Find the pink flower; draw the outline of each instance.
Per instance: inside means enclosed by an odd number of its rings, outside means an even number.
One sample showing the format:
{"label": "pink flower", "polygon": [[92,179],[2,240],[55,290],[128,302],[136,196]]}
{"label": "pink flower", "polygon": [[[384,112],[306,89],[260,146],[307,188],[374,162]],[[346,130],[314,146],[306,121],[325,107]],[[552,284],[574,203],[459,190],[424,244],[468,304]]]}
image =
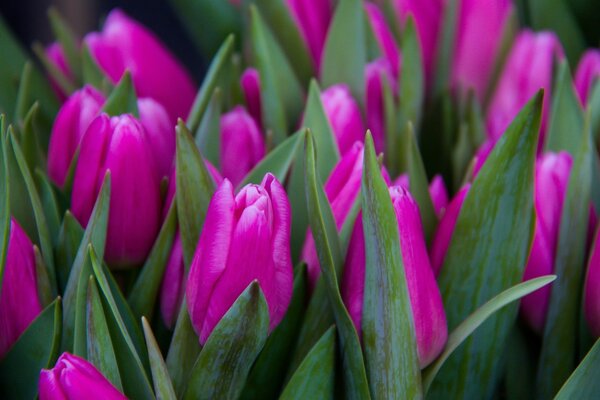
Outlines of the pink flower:
{"label": "pink flower", "polygon": [[593,85],[600,76],[600,50],[596,49],[590,49],[584,53],[578,65],[574,81],[576,89],[582,103],[582,104],[586,105]]}
{"label": "pink flower", "polygon": [[600,336],[600,252],[599,239],[600,235],[597,235],[593,244],[587,272],[584,290],[584,314],[592,335],[596,338]]}
{"label": "pink flower", "polygon": [[[62,46],[58,42],[54,42],[47,46],[45,50],[46,56],[51,63],[53,63],[64,76],[71,81],[73,80],[73,75],[68,64]],[[62,103],[67,97],[66,93],[64,93],[58,84],[50,76],[50,81],[52,88],[55,92],[59,98]]]}
{"label": "pink flower", "polygon": [[363,142],[366,131],[359,106],[353,98],[347,85],[343,84],[338,84],[330,87],[321,93],[321,99],[325,113],[329,120],[341,154],[345,154],[357,140]]}
{"label": "pink flower", "polygon": [[392,75],[396,78],[398,78],[400,67],[400,53],[394,37],[387,24],[384,16],[378,6],[370,2],[366,2],[364,6],[370,23],[381,52],[391,67]]}
{"label": "pink flower", "polygon": [[261,85],[259,72],[254,68],[247,68],[242,74],[240,82],[248,111],[260,128],[262,126],[262,114]]}
{"label": "pink flower", "polygon": [[379,152],[383,151],[385,147],[386,135],[383,90],[384,78],[394,93],[396,93],[396,80],[394,79],[390,65],[385,59],[380,58],[367,65],[365,70],[366,92],[366,115],[367,127],[372,133],[376,151]]}
{"label": "pink flower", "polygon": [[317,1],[309,0],[286,0],[287,5],[301,33],[313,59],[314,65],[318,68],[320,64],[324,45],[329,27],[333,14],[333,8],[330,0],[321,0]]}
{"label": "pink flower", "polygon": [[[429,192],[434,208],[435,212],[438,217],[442,216],[448,204],[448,193],[442,176],[438,174],[434,176],[429,185]],[[394,186],[401,186],[410,191],[410,182],[408,174],[405,173],[399,176],[394,182]]]}

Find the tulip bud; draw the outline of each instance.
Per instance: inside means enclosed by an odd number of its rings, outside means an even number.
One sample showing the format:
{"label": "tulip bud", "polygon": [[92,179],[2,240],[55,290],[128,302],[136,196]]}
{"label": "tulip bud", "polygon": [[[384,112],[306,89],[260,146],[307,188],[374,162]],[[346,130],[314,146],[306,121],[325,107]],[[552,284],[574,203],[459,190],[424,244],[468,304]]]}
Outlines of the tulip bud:
{"label": "tulip bud", "polygon": [[88,399],[92,400],[97,399],[107,400],[128,399],[112,385],[110,381],[99,372],[91,363],[84,359],[66,352],[61,355],[53,368],[48,370],[43,368],[40,373],[39,384],[38,388],[40,400],[69,400]]}
{"label": "tulip bud", "polygon": [[185,283],[186,282],[184,261],[183,256],[183,251],[180,234],[177,232],[167,264],[161,285],[160,302],[160,308],[162,317],[166,327],[171,329],[174,325],[183,299]]}
{"label": "tulip bud", "polygon": [[466,184],[459,191],[448,205],[439,223],[431,244],[430,252],[429,252],[432,268],[435,276],[438,276],[442,268],[447,250],[449,246],[462,205],[470,188],[470,184]]}
{"label": "tulip bud", "polygon": [[203,346],[217,324],[239,296],[252,281],[258,281],[268,305],[270,318],[270,330],[275,328],[286,313],[292,295],[293,276],[290,249],[291,219],[291,210],[285,190],[273,175],[267,174],[260,185],[248,184],[235,196],[231,182],[225,179],[213,196],[209,205],[203,227],[190,270],[186,290],[187,302],[192,324]]}
{"label": "tulip bud", "polygon": [[[429,192],[435,212],[438,217],[442,216],[448,204],[448,193],[442,176],[438,174],[434,176],[429,185]],[[410,191],[410,184],[409,175],[405,173],[399,176],[393,183],[394,186],[401,186]]]}
{"label": "tulip bud", "polygon": [[188,73],[156,36],[136,21],[130,18],[120,10],[116,9],[110,12],[101,32],[92,32],[85,36],[84,43],[89,47],[91,54],[100,67],[113,83],[117,83],[121,78],[125,70],[129,70],[138,96],[152,98],[159,102],[166,108],[172,123],[179,117],[186,118],[195,96],[195,86]]}
{"label": "tulip bud", "polygon": [[157,169],[159,179],[169,176],[174,161],[176,141],[175,129],[169,118],[167,111],[160,103],[150,98],[140,98],[137,103],[140,117],[140,121],[146,132],[148,140]]}
{"label": "tulip bud", "polygon": [[237,106],[227,113],[221,116],[220,124],[221,136],[220,159],[222,175],[229,179],[234,186],[238,185],[252,168],[264,157],[266,149],[264,139],[257,124],[250,114],[241,106]]}
{"label": "tulip bud", "polygon": [[461,0],[454,51],[452,77],[453,85],[465,91],[473,88],[478,99],[483,100],[494,66],[500,47],[503,34],[513,7],[510,0],[481,1],[477,0]]}
{"label": "tulip bud", "polygon": [[391,67],[392,75],[397,78],[399,73],[400,65],[400,54],[394,37],[387,24],[384,16],[378,6],[374,3],[366,2],[364,5],[370,24],[381,51]]}
{"label": "tulip bud", "polygon": [[364,126],[359,106],[353,98],[347,85],[343,84],[338,84],[330,87],[321,93],[321,99],[325,112],[329,120],[341,154],[344,155],[352,146],[357,141],[363,141],[366,130]]}
{"label": "tulip bud", "polygon": [[[389,189],[398,225],[402,260],[412,309],[420,367],[423,368],[432,362],[442,351],[447,339],[447,325],[441,295],[429,262],[418,206],[406,189],[400,186],[394,186]],[[361,335],[361,327],[364,297],[365,265],[365,245],[362,218],[358,218],[356,222],[348,249],[342,284],[342,296],[357,330]]]}
{"label": "tulip bud", "polygon": [[0,360],[42,310],[42,306],[38,294],[35,260],[33,245],[30,240],[15,219],[11,219],[10,232],[0,295]]}
{"label": "tulip bud", "polygon": [[596,49],[591,49],[584,53],[578,65],[574,81],[577,92],[583,105],[587,105],[588,98],[593,85],[600,76],[600,50]]}
{"label": "tulip bud", "polygon": [[139,121],[130,115],[123,115],[112,118],[102,113],[90,125],[81,143],[79,157],[75,173],[71,202],[73,214],[84,227],[87,223],[100,190],[106,171],[111,170],[111,185],[110,208],[105,256],[106,261],[116,268],[121,268],[141,264],[146,257],[153,243],[159,228],[161,208],[160,182],[148,134]]}
{"label": "tulip bud", "polygon": [[299,29],[312,57],[315,67],[319,69],[323,49],[333,12],[332,5],[330,0],[313,1],[314,0],[286,0],[287,5],[295,22]]}
{"label": "tulip bud", "polygon": [[48,150],[48,174],[51,180],[58,186],[63,186],[65,180],[71,163],[81,140],[84,134],[91,122],[97,115],[105,101],[104,95],[102,93],[91,86],[87,85],[81,89],[73,93],[62,106],[57,115],[53,125]]}
{"label": "tulip bud", "polygon": [[[564,200],[566,194],[572,162],[570,155],[564,151],[556,154],[548,153],[539,158],[536,167],[534,201],[536,216],[536,223],[532,247],[523,277],[524,281],[553,273],[556,249]],[[524,297],[521,302],[521,311],[525,320],[534,331],[539,333],[543,331],[551,293],[551,287],[545,287]]]}
{"label": "tulip bud", "polygon": [[259,72],[254,68],[247,68],[243,73],[241,77],[240,82],[248,111],[257,123],[259,127],[262,127],[262,114],[261,85]]}
{"label": "tulip bud", "polygon": [[594,338],[600,337],[600,247],[599,242],[600,235],[596,235],[588,265],[587,275],[584,290],[584,309],[585,317],[589,327],[590,331]]}
{"label": "tulip bud", "polygon": [[367,128],[371,130],[376,151],[380,152],[384,150],[386,133],[383,91],[384,78],[390,86],[393,92],[396,93],[396,81],[393,77],[390,65],[385,59],[381,58],[368,64],[365,69],[366,93],[366,112]]}
{"label": "tulip bud", "polygon": [[555,60],[564,58],[563,51],[558,39],[553,32],[540,32],[536,33],[524,29],[516,38],[511,51],[506,62],[497,87],[490,104],[486,122],[488,133],[491,139],[496,140],[500,137],[524,105],[536,94],[539,89],[545,89],[540,135],[540,145],[543,145],[550,104],[550,90],[552,86],[553,72],[553,67]]}
{"label": "tulip bud", "polygon": [[[61,45],[57,42],[55,42],[46,47],[45,54],[48,59],[64,76],[70,80],[73,80],[73,75],[68,64],[67,60]],[[50,81],[52,88],[59,98],[62,103],[67,97],[67,96],[56,82],[50,76]]]}

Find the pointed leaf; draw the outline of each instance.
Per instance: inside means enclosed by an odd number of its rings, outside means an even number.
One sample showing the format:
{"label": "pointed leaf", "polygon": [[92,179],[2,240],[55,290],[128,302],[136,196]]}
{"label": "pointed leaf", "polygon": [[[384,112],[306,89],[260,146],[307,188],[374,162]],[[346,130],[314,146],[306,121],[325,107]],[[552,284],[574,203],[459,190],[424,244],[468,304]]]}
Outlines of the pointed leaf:
{"label": "pointed leaf", "polygon": [[48,11],[48,15],[52,30],[65,55],[66,60],[70,70],[75,76],[77,81],[80,81],[81,77],[81,57],[79,49],[78,38],[71,28],[60,14],[55,8],[51,7]]}
{"label": "pointed leaf", "polygon": [[142,316],[142,324],[146,340],[152,373],[154,384],[154,388],[157,400],[176,400],[176,396],[164,361],[154,335],[146,318]]}
{"label": "pointed leaf", "polygon": [[119,82],[112,91],[110,95],[107,99],[101,110],[111,116],[118,116],[122,114],[131,114],[138,118],[139,118],[139,113],[136,93],[133,84],[130,71],[126,70],[122,76]]}
{"label": "pointed leaf", "polygon": [[594,398],[600,391],[600,370],[597,365],[600,365],[600,339],[597,339],[592,348],[563,386],[555,398],[555,400],[579,399]]}
{"label": "pointed leaf", "polygon": [[43,210],[47,221],[48,227],[53,244],[56,244],[59,236],[60,228],[60,219],[59,208],[54,188],[48,179],[47,175],[38,168],[35,172],[36,181],[40,190],[40,196]]}
{"label": "pointed leaf", "polygon": [[216,88],[213,94],[210,102],[204,114],[198,129],[195,134],[195,141],[199,149],[201,154],[217,168],[220,168],[220,138],[221,96],[221,92],[219,88]]}
{"label": "pointed leaf", "polygon": [[0,113],[0,289],[2,286],[4,270],[10,233],[11,218],[10,201],[10,191],[8,165],[7,154],[7,141],[4,134],[5,130],[5,116]]}
{"label": "pointed leaf", "polygon": [[419,132],[421,113],[425,96],[425,80],[420,46],[414,18],[410,14],[405,23],[400,46],[402,57],[402,66],[400,74],[399,101],[398,108],[402,118],[399,126],[404,126],[406,122],[410,121],[413,125],[415,132]]}
{"label": "pointed leaf", "polygon": [[107,78],[96,62],[92,56],[88,47],[85,43],[82,47],[82,72],[83,80],[84,84],[89,84],[99,89],[106,93],[109,92],[112,85],[108,82]]}
{"label": "pointed leaf", "polygon": [[59,233],[55,252],[58,286],[61,293],[64,293],[70,273],[72,265],[73,265],[81,242],[84,234],[84,230],[70,211],[66,211]]}

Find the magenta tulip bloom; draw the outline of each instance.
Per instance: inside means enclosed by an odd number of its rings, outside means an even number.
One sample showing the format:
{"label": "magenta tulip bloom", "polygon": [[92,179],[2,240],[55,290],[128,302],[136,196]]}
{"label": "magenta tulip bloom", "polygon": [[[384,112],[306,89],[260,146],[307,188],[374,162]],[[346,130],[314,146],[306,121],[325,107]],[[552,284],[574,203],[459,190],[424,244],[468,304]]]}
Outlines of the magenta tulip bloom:
{"label": "magenta tulip bloom", "polygon": [[431,265],[435,276],[438,276],[442,268],[448,247],[449,247],[453,232],[463,203],[470,188],[470,183],[461,188],[446,208],[444,213],[439,223],[431,244],[430,253]]}
{"label": "magenta tulip bloom", "polygon": [[333,8],[330,0],[322,0],[318,1],[308,0],[285,0],[292,16],[296,23],[312,57],[315,67],[319,68],[324,45],[329,27],[333,14]]}
{"label": "magenta tulip bloom", "polygon": [[[418,206],[406,189],[400,186],[394,186],[389,189],[397,219],[402,257],[414,321],[420,367],[423,368],[432,362],[442,351],[447,339],[447,325],[441,295],[429,262]],[[354,228],[348,250],[342,284],[342,296],[357,330],[361,334],[362,313],[364,298],[365,264],[365,247],[362,218],[358,218]]]}
{"label": "magenta tulip bloom", "polygon": [[584,311],[586,320],[590,329],[591,334],[596,338],[600,337],[600,247],[599,242],[600,235],[596,235],[588,265],[587,275],[584,290]]}
{"label": "magenta tulip bloom", "polygon": [[597,81],[600,76],[600,50],[596,49],[592,49],[587,51],[586,51],[579,62],[575,76],[574,82],[581,101],[583,105],[586,105],[588,100],[589,95],[594,83]]}
{"label": "magenta tulip bloom", "polygon": [[195,96],[195,86],[188,73],[156,36],[136,21],[130,18],[120,10],[116,9],[110,12],[101,32],[92,32],[85,36],[84,41],[98,65],[103,70],[113,83],[117,83],[125,71],[129,69],[138,96],[153,98],[165,107],[173,124],[178,117],[186,119]]}
{"label": "magenta tulip bloom", "polygon": [[540,145],[543,145],[549,111],[553,73],[553,66],[556,60],[564,58],[563,51],[558,39],[553,32],[543,32],[535,33],[525,29],[516,38],[506,63],[489,108],[486,122],[488,133],[491,139],[497,140],[502,134],[528,100],[536,94],[539,89],[544,89],[543,110],[540,135]]}
{"label": "magenta tulip bloom", "polygon": [[275,328],[286,313],[292,294],[293,276],[290,249],[291,211],[286,191],[273,175],[267,174],[260,185],[248,184],[236,195],[230,182],[226,178],[214,194],[207,211],[206,217],[190,270],[186,290],[187,302],[192,324],[203,346],[212,331],[242,292],[254,281],[258,281],[268,305],[270,318],[270,330]]}
{"label": "magenta tulip bloom", "polygon": [[[61,45],[55,41],[45,48],[45,54],[49,61],[55,65],[58,69],[68,80],[73,81],[73,75],[68,64],[67,60]],[[59,98],[62,103],[66,100],[67,96],[60,87],[57,82],[56,83],[52,77],[49,77],[52,88],[55,92]]]}
{"label": "magenta tulip bloom", "polygon": [[395,78],[398,77],[400,66],[400,53],[394,37],[387,24],[384,16],[378,6],[373,3],[366,2],[364,6],[372,29],[374,33],[382,54],[387,60],[391,68],[392,73]]}
{"label": "magenta tulip bloom", "polygon": [[40,373],[39,384],[39,396],[40,400],[79,400],[83,399],[96,400],[126,400],[127,398],[117,389],[112,385],[110,381],[97,370],[94,365],[84,359],[66,352],[61,355],[53,368],[49,370],[42,369]]}
{"label": "magenta tulip bloom", "polygon": [[[438,217],[442,216],[448,204],[448,193],[442,176],[438,174],[434,176],[429,185],[429,192],[434,208],[435,212]],[[410,182],[408,174],[405,173],[399,176],[394,182],[394,186],[401,186],[410,191]]]}
{"label": "magenta tulip bloom", "polygon": [[473,88],[478,99],[482,100],[489,82],[500,46],[504,30],[513,7],[510,0],[494,0],[490,1],[470,0],[461,0],[453,59],[452,81],[454,86],[465,92]]}
{"label": "magenta tulip bloom", "polygon": [[250,114],[241,106],[236,106],[232,110],[221,116],[220,124],[221,136],[220,160],[223,176],[230,180],[235,187],[242,181],[247,174],[264,156],[266,151],[264,139],[257,124]]}
{"label": "magenta tulip bloom", "polygon": [[175,127],[171,122],[165,108],[158,102],[150,98],[140,98],[137,103],[140,117],[140,121],[146,132],[149,143],[156,166],[159,179],[169,176],[174,161],[176,141]]}
{"label": "magenta tulip bloom", "polygon": [[57,115],[53,125],[48,150],[48,174],[51,180],[58,186],[63,186],[66,177],[71,163],[81,140],[85,132],[93,119],[97,116],[105,101],[105,97],[102,93],[91,86],[87,85],[81,89],[73,93],[62,106]]}
{"label": "magenta tulip bloom", "polygon": [[262,112],[261,87],[260,76],[258,71],[254,68],[247,68],[243,73],[241,77],[240,82],[248,111],[255,120],[259,127],[262,127]]}
{"label": "magenta tulip bloom", "polygon": [[33,245],[30,240],[15,219],[11,219],[10,233],[0,296],[0,360],[42,310],[42,306],[38,294],[35,260]]}
{"label": "magenta tulip bloom", "polygon": [[386,59],[380,58],[366,65],[365,71],[366,91],[366,112],[367,128],[371,130],[373,137],[375,148],[377,152],[382,152],[385,147],[385,142],[386,134],[383,92],[383,85],[384,79],[389,84],[394,94],[397,86],[389,63]]}
{"label": "magenta tulip bloom", "polygon": [[338,84],[330,87],[321,93],[321,99],[325,113],[329,120],[341,154],[345,154],[352,146],[357,141],[363,141],[366,131],[359,106],[352,96],[347,85],[343,84]]}
{"label": "magenta tulip bloom", "polygon": [[141,264],[145,259],[153,243],[159,228],[162,205],[159,176],[148,134],[140,122],[130,115],[123,115],[112,118],[102,113],[92,123],[85,134],[81,143],[80,152],[74,179],[71,203],[73,213],[82,225],[86,226],[102,184],[106,171],[111,170],[111,189],[110,208],[105,256],[106,261],[114,268],[122,268]]}
{"label": "magenta tulip bloom", "polygon": [[[553,273],[556,249],[558,239],[562,208],[567,189],[572,162],[570,155],[564,151],[556,154],[548,153],[539,158],[536,167],[534,201],[536,216],[536,223],[532,247],[523,277],[524,281]],[[521,302],[521,311],[525,320],[532,329],[539,333],[543,331],[551,293],[551,287],[545,287],[523,298]]]}

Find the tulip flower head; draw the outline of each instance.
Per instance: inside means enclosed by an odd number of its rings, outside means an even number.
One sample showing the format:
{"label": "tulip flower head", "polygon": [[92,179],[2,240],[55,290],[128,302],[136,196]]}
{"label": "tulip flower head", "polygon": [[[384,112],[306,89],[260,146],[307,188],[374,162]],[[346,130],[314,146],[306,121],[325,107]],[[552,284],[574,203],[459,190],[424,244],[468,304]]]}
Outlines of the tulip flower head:
{"label": "tulip flower head", "polygon": [[231,182],[225,179],[217,189],[209,205],[203,227],[189,273],[186,289],[186,297],[192,324],[199,337],[200,343],[204,344],[217,324],[249,284],[257,280],[268,303],[271,330],[277,326],[283,317],[291,300],[293,276],[290,250],[291,216],[289,201],[283,187],[272,174],[267,174],[260,185],[251,184],[244,186],[236,196]]}
{"label": "tulip flower head", "polygon": [[393,93],[397,93],[397,85],[396,80],[393,76],[389,62],[386,59],[380,58],[367,65],[365,69],[366,99],[366,114],[367,128],[371,130],[373,137],[375,148],[377,152],[382,152],[385,147],[385,141],[386,133],[384,103],[383,93],[384,87],[384,80],[389,85]]}
{"label": "tulip flower head", "polygon": [[287,5],[293,18],[296,23],[312,57],[314,65],[319,68],[324,45],[329,27],[333,14],[333,8],[330,0],[322,0],[318,1],[308,0],[286,0]]}
{"label": "tulip flower head", "polygon": [[596,338],[600,337],[600,246],[599,242],[600,235],[597,234],[594,241],[589,262],[588,263],[588,267],[584,290],[584,314],[590,330],[590,333]]}
{"label": "tulip flower head", "polygon": [[351,95],[349,87],[344,84],[338,84],[330,87],[321,93],[321,99],[325,113],[329,120],[341,154],[345,154],[352,146],[357,141],[362,141],[366,131],[359,106]]}
{"label": "tulip flower head", "polygon": [[[438,174],[434,176],[429,185],[429,192],[434,208],[435,212],[438,217],[442,216],[448,204],[448,193],[442,176]],[[410,180],[408,174],[401,174],[393,183],[394,186],[401,186],[410,192]]]}
{"label": "tulip flower head", "polygon": [[380,48],[380,50],[391,67],[392,75],[396,78],[398,78],[400,67],[400,54],[395,39],[386,22],[385,17],[377,5],[367,1],[364,6],[367,16],[376,39]]}
{"label": "tulip flower head", "polygon": [[600,76],[600,50],[596,49],[592,49],[585,52],[578,65],[574,81],[577,92],[583,105],[587,104],[591,89]]}
{"label": "tulip flower head", "polygon": [[247,68],[242,74],[240,81],[241,86],[248,111],[260,128],[262,126],[262,111],[261,88],[260,76],[258,71],[254,68]]}

